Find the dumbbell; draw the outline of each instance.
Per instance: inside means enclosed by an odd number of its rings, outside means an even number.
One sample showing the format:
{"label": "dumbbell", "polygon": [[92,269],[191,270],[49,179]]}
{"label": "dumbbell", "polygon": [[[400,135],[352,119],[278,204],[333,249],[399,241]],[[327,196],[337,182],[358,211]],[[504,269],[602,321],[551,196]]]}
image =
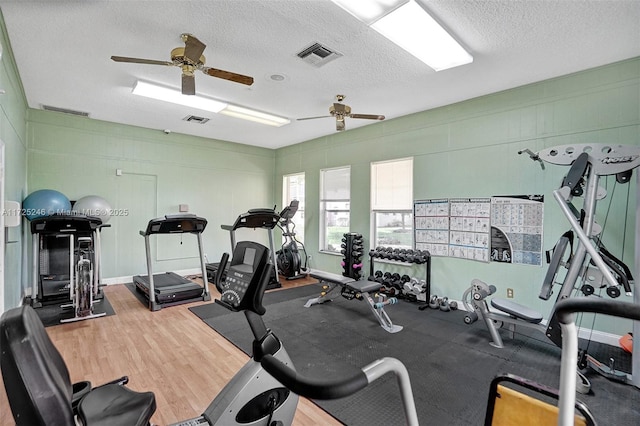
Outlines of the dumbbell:
{"label": "dumbbell", "polygon": [[442,311],[446,312],[450,311],[450,307],[448,299],[448,297],[443,297],[440,301],[439,305],[439,309]]}
{"label": "dumbbell", "polygon": [[429,300],[429,307],[433,309],[437,309],[439,308],[440,300],[437,295],[433,295]]}

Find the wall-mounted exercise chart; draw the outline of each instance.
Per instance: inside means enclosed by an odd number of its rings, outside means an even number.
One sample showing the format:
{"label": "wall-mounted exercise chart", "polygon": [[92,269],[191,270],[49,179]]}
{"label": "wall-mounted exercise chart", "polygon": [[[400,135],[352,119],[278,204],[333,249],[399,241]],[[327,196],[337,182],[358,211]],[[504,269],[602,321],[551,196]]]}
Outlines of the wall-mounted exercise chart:
{"label": "wall-mounted exercise chart", "polygon": [[490,238],[491,198],[470,198],[468,199],[450,199],[450,229],[449,256],[453,257],[486,262],[490,261],[489,260]]}
{"label": "wall-mounted exercise chart", "polygon": [[491,198],[491,261],[542,266],[543,207],[544,195],[522,195],[520,196],[496,196]]}
{"label": "wall-mounted exercise chart", "polygon": [[449,250],[449,199],[434,199],[432,200],[423,200],[414,202],[414,239],[417,250],[427,250],[433,256],[448,256]]}
{"label": "wall-mounted exercise chart", "polygon": [[515,196],[496,196],[489,198],[461,198],[418,200],[414,202],[414,240],[416,250],[428,250],[432,256],[454,257],[485,262],[491,261],[516,264],[542,265],[543,195],[517,195]]}
{"label": "wall-mounted exercise chart", "polygon": [[487,262],[489,261],[490,228],[490,198],[442,199],[420,200],[414,202],[414,227],[416,250],[428,250],[432,256],[441,256],[454,257]]}

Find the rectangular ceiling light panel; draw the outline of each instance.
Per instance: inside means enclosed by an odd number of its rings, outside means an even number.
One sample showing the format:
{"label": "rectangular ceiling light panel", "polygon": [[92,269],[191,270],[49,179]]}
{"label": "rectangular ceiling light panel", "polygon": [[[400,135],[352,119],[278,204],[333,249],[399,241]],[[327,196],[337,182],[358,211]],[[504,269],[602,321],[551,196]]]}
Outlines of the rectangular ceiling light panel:
{"label": "rectangular ceiling light panel", "polygon": [[339,0],[331,0],[335,3],[432,68],[439,71],[473,62],[473,57],[434,19],[414,0],[363,0],[359,1]]}
{"label": "rectangular ceiling light panel", "polygon": [[257,111],[247,108],[234,105],[229,105],[221,110],[220,113],[226,115],[256,122],[263,124],[279,127],[290,123],[290,120],[285,118]]}
{"label": "rectangular ceiling light panel", "polygon": [[473,61],[472,56],[462,48],[458,42],[443,28],[419,5],[412,0],[386,15],[371,25],[371,27],[437,71],[463,65]]}
{"label": "rectangular ceiling light panel", "polygon": [[185,106],[197,109],[226,115],[263,124],[279,127],[290,123],[289,119],[258,111],[245,107],[230,104],[210,98],[203,97],[199,95],[183,95],[179,90],[161,86],[138,80],[133,89],[133,94]]}
{"label": "rectangular ceiling light panel", "polygon": [[172,103],[212,112],[217,113],[228,105],[227,104],[210,98],[205,98],[200,96],[190,95],[183,95],[179,90],[155,85],[142,81],[138,81],[133,89],[133,94]]}
{"label": "rectangular ceiling light panel", "polygon": [[366,24],[370,25],[383,16],[409,1],[410,0],[331,0],[336,4],[352,15]]}

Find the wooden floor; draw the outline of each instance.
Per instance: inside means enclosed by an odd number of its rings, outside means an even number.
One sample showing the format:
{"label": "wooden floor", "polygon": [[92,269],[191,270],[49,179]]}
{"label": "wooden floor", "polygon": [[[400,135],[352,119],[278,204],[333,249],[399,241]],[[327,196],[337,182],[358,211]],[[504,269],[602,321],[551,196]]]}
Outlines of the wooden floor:
{"label": "wooden floor", "polygon": [[[194,417],[202,413],[222,387],[247,361],[248,357],[189,311],[189,307],[208,302],[199,302],[166,308],[152,313],[136,299],[124,285],[111,285],[104,288],[105,294],[115,310],[116,315],[50,327],[46,329],[65,360],[70,371],[72,381],[90,380],[94,386],[124,375],[129,376],[129,388],[144,391],[150,390],[156,394],[157,410],[151,421],[160,426]],[[340,425],[337,421],[311,402],[301,398],[294,421],[294,425]],[[0,425],[15,425],[3,387],[0,382]],[[305,285],[312,281],[297,280],[288,282],[283,279],[283,288]],[[211,296],[216,299],[219,295],[213,287]]]}

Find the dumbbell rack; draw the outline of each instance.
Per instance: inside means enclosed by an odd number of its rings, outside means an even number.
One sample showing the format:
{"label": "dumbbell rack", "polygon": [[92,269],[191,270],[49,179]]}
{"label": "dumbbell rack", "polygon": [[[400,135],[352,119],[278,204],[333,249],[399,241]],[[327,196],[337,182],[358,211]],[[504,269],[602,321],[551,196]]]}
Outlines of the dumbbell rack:
{"label": "dumbbell rack", "polygon": [[344,233],[342,239],[342,249],[343,259],[342,263],[343,271],[343,276],[358,280],[362,277],[362,265],[363,243],[363,238],[361,234],[357,233]]}
{"label": "dumbbell rack", "polygon": [[[376,260],[378,259],[379,263],[396,264],[407,266],[419,263],[415,259],[415,257],[409,256],[405,256],[406,260],[394,259],[382,259],[377,256],[376,253],[380,253],[376,250],[371,250],[369,253],[370,260],[369,264],[370,268],[369,276],[373,276],[374,274]],[[431,256],[428,252],[421,257],[426,261],[423,262],[425,266],[425,277],[426,289],[425,287],[426,301],[428,302],[431,296]]]}

